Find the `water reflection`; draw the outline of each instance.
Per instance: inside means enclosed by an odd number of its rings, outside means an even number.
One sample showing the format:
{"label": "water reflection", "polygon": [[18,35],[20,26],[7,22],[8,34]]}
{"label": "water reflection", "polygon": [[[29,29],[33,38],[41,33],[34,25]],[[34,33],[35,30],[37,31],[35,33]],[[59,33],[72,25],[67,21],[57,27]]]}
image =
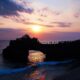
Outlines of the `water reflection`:
{"label": "water reflection", "polygon": [[27,74],[24,76],[26,79],[33,80],[46,80],[46,73],[45,69],[39,69],[41,70],[36,70],[29,74]]}
{"label": "water reflection", "polygon": [[[32,67],[29,73],[28,71],[28,74],[26,74],[25,73],[24,80],[80,80],[80,74],[79,76],[80,72],[80,67],[79,63],[77,63],[74,61],[69,61],[71,62],[67,61],[68,62],[60,62],[56,64],[55,65],[53,61],[53,65],[52,63],[45,64],[45,62],[42,63],[44,64],[37,65]],[[74,65],[74,69],[73,67]],[[33,68],[35,69],[32,69]]]}
{"label": "water reflection", "polygon": [[43,62],[46,57],[45,54],[39,51],[35,51],[31,50],[29,52],[28,59],[30,63],[32,63]]}

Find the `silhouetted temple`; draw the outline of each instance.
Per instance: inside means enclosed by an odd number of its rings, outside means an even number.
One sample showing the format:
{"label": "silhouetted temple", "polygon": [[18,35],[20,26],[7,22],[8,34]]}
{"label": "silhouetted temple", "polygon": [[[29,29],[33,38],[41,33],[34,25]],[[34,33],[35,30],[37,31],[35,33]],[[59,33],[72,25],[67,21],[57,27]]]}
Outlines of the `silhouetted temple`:
{"label": "silhouetted temple", "polygon": [[38,40],[37,38],[31,38],[27,35],[24,35],[24,36],[15,40],[11,40],[9,46],[3,50],[3,56],[6,60],[16,62],[20,62],[24,63],[28,61],[27,59],[29,50],[37,50],[41,51],[46,54],[46,60],[48,61],[51,60],[49,61],[58,60],[62,60],[71,59],[75,59],[79,60],[80,56],[79,57],[80,51],[80,40],[72,41],[68,41],[60,42],[56,44],[41,44]]}

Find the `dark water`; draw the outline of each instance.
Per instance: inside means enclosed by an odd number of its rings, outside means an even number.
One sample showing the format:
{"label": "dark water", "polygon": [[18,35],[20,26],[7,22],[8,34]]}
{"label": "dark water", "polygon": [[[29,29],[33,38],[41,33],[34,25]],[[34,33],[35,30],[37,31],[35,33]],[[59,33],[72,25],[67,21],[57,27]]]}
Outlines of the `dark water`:
{"label": "dark water", "polygon": [[[45,62],[41,62],[31,66],[29,65],[30,66],[21,67],[19,66],[23,66],[22,64],[18,64],[17,62],[17,64],[13,64],[8,62],[5,62],[1,54],[0,55],[0,80],[80,80],[80,62],[75,60],[63,61],[57,61]],[[1,50],[9,44],[7,42],[3,43],[5,42],[1,43],[0,46]]]}
{"label": "dark water", "polygon": [[22,66],[19,64],[20,65],[16,64],[12,64],[7,62],[4,62],[4,60],[0,55],[0,80],[80,80],[80,62],[78,61],[73,60],[65,61],[58,61],[44,62],[36,63],[35,65],[31,65],[23,67],[19,67],[15,68],[17,66]]}
{"label": "dark water", "polygon": [[45,62],[39,63],[33,66],[27,66],[22,68],[18,68],[14,69],[16,68],[10,69],[9,68],[7,69],[8,68],[2,69],[0,71],[0,80],[80,80],[80,67],[79,62],[71,61],[57,62],[53,62],[55,61],[51,62]]}
{"label": "dark water", "polygon": [[0,54],[1,54],[3,49],[7,47],[6,46],[10,45],[9,44],[9,40],[0,40]]}

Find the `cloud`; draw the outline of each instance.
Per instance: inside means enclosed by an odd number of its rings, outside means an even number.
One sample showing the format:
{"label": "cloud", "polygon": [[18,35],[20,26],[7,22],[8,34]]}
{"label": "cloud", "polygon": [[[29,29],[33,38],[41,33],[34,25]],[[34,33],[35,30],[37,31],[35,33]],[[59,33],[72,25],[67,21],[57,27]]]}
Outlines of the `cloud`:
{"label": "cloud", "polygon": [[77,11],[74,15],[75,18],[79,18],[80,16],[80,10],[78,13]]}
{"label": "cloud", "polygon": [[48,8],[49,7],[44,7],[42,10],[42,12],[48,12],[55,15],[60,15],[60,12],[58,11],[54,11]]}
{"label": "cloud", "polygon": [[19,16],[18,12],[22,12],[31,13],[33,12],[33,9],[29,8],[25,9],[27,8],[25,8],[21,5],[17,4],[18,3],[11,1],[13,0],[0,0],[0,16],[11,16],[16,15],[14,16]]}
{"label": "cloud", "polygon": [[3,25],[3,23],[0,23],[0,25]]}
{"label": "cloud", "polygon": [[58,26],[61,27],[70,27],[72,23],[68,22],[57,22]]}
{"label": "cloud", "polygon": [[42,8],[37,10],[37,12],[40,16],[46,18],[44,17],[53,16],[59,16],[61,14],[60,11],[53,10],[48,7],[44,7]]}
{"label": "cloud", "polygon": [[23,22],[25,21],[21,22],[24,24],[31,25],[39,25],[45,27],[53,27],[55,25],[44,24],[33,22],[25,22],[27,21]]}
{"label": "cloud", "polygon": [[70,22],[50,22],[54,25],[55,24],[59,27],[69,27],[73,24]]}
{"label": "cloud", "polygon": [[30,22],[28,20],[28,22],[24,20],[22,20],[21,23],[29,25],[39,25],[45,27],[56,27],[55,25],[57,25],[57,27],[65,27],[69,27],[73,24],[72,23],[68,22],[51,22],[54,24],[48,24],[42,23]]}

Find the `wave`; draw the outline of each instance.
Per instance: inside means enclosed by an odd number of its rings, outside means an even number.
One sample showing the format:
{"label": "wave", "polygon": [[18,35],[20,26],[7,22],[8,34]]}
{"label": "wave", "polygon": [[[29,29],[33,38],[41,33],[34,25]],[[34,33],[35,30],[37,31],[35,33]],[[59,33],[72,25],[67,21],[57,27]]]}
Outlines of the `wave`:
{"label": "wave", "polygon": [[15,68],[11,69],[8,68],[7,70],[7,68],[1,69],[0,70],[0,75],[5,74],[14,74],[20,72],[25,72],[26,70],[26,73],[28,69],[29,71],[32,67],[32,69],[35,68],[42,66],[45,66],[43,65],[47,66],[48,64],[48,66],[60,64],[63,65],[65,63],[69,63],[73,61],[71,60],[67,60],[69,61],[57,61],[47,62],[43,62],[37,63],[33,66],[27,66],[22,68],[18,68],[14,69]]}

